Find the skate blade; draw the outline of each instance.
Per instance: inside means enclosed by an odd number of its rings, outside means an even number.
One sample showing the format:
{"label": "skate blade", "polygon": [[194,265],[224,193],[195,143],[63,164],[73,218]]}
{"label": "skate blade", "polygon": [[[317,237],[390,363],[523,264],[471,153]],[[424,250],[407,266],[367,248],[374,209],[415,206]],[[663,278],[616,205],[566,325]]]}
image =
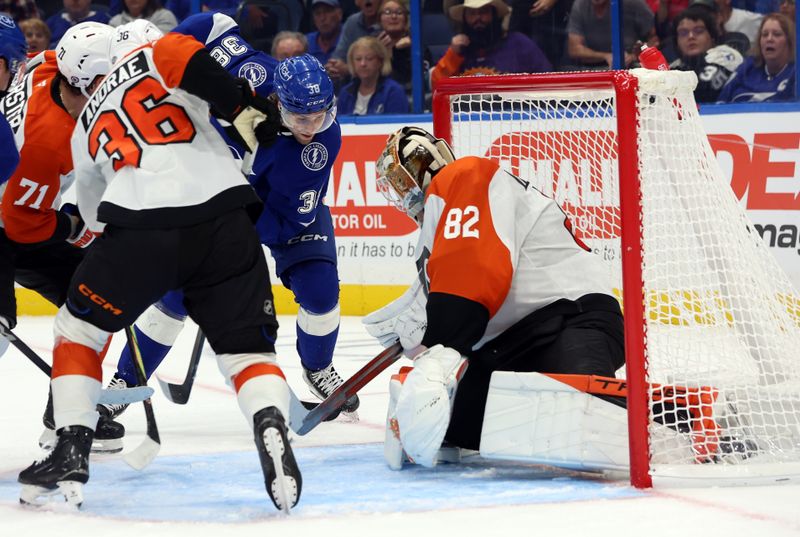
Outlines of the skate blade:
{"label": "skate blade", "polygon": [[54,507],[65,504],[69,510],[76,510],[80,508],[83,502],[82,483],[75,481],[62,481],[57,483],[57,487],[53,488],[44,487],[36,485],[23,485],[21,491],[19,500],[20,504],[37,508],[49,506]]}
{"label": "skate blade", "polygon": [[118,453],[123,450],[123,438],[111,439],[99,439],[95,437],[91,447],[91,453],[102,454],[109,454]]}
{"label": "skate blade", "polygon": [[298,498],[297,482],[293,476],[286,475],[283,464],[283,457],[286,448],[284,445],[283,439],[279,431],[273,427],[269,427],[264,432],[263,437],[268,456],[271,458],[275,473],[275,477],[269,485],[270,496],[275,506],[286,514],[289,514],[292,507],[296,505]]}

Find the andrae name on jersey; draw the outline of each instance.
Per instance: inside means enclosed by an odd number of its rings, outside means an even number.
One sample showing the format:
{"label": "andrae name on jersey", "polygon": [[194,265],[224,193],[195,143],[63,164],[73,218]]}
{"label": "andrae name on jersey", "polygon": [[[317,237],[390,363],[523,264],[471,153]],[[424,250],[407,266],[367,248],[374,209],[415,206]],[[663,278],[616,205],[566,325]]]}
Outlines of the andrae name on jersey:
{"label": "andrae name on jersey", "polygon": [[123,83],[141,76],[149,71],[147,58],[144,52],[140,51],[106,76],[99,88],[93,94],[81,116],[81,123],[84,129],[87,129],[94,119],[97,111],[103,103],[105,99],[112,91]]}

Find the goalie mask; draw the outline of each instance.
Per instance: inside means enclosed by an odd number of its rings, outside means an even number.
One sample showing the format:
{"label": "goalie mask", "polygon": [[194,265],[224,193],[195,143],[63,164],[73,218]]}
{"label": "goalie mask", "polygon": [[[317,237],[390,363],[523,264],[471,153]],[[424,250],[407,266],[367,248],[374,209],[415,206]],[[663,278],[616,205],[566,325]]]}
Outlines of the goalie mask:
{"label": "goalie mask", "polygon": [[386,146],[377,163],[378,178],[377,185],[383,195],[397,208],[421,223],[421,215],[424,204],[424,194],[434,175],[442,168],[455,160],[452,150],[446,141],[435,137],[423,129],[416,127],[404,127],[390,136]]}

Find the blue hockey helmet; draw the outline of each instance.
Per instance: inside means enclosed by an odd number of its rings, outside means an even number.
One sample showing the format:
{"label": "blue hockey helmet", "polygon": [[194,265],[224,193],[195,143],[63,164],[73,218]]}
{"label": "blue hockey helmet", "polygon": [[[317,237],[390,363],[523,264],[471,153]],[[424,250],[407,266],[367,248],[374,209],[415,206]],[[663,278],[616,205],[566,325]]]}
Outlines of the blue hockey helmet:
{"label": "blue hockey helmet", "polygon": [[[0,13],[0,58],[6,59],[7,67],[11,74],[12,82],[17,73],[23,74],[24,70],[20,71],[27,59],[26,53],[28,48],[25,37],[12,18],[4,13]],[[0,88],[1,92],[7,88]]]}
{"label": "blue hockey helmet", "polygon": [[335,100],[333,83],[321,63],[313,55],[306,54],[284,59],[277,66],[274,79],[274,85],[281,107],[281,116],[284,124],[297,135],[299,131],[307,136],[326,130],[334,121],[336,114]]}
{"label": "blue hockey helmet", "polygon": [[305,114],[329,110],[334,106],[334,92],[333,83],[321,63],[313,56],[309,54],[287,58],[278,64],[275,77],[275,87],[279,100],[284,108],[291,112],[299,114]]}

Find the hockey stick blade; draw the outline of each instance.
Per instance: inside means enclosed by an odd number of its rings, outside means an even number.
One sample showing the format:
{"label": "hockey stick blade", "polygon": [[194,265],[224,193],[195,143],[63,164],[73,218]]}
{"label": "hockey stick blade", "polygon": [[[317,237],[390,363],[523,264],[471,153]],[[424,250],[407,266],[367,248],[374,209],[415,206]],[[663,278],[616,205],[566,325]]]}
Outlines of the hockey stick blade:
{"label": "hockey stick blade", "polygon": [[98,403],[103,404],[109,404],[116,405],[125,404],[127,405],[143,401],[150,398],[154,393],[154,388],[147,386],[138,386],[122,389],[114,389],[110,390],[106,389],[102,390]]}
{"label": "hockey stick blade", "polygon": [[176,404],[186,404],[190,396],[193,384],[197,371],[205,339],[204,335],[199,327],[197,333],[190,358],[189,367],[183,384],[172,384],[165,381],[156,375],[156,378],[163,393],[168,400]]}
{"label": "hockey stick blade", "polygon": [[402,347],[398,341],[375,357],[335,390],[323,401],[316,407],[308,412],[297,429],[292,428],[298,435],[305,435],[332,414],[340,409],[342,405],[368,383],[402,356]]}
{"label": "hockey stick blade", "polygon": [[[300,400],[290,386],[290,413],[289,426],[296,434],[309,412],[317,407],[322,403],[318,402],[315,402]],[[338,409],[323,419],[322,421],[331,421],[337,418],[340,413]]]}
{"label": "hockey stick blade", "polygon": [[[145,400],[151,396],[155,392],[152,388],[144,386],[112,390],[102,389],[98,403],[103,404],[130,404]],[[12,344],[16,348],[42,371],[46,375],[50,378],[52,371],[52,367],[32,349],[20,339],[9,329],[0,324],[0,336],[6,337]]]}
{"label": "hockey stick blade", "polygon": [[140,471],[149,465],[155,458],[159,452],[161,447],[160,443],[153,440],[148,436],[139,446],[124,456],[124,460],[128,465],[137,470]]}

